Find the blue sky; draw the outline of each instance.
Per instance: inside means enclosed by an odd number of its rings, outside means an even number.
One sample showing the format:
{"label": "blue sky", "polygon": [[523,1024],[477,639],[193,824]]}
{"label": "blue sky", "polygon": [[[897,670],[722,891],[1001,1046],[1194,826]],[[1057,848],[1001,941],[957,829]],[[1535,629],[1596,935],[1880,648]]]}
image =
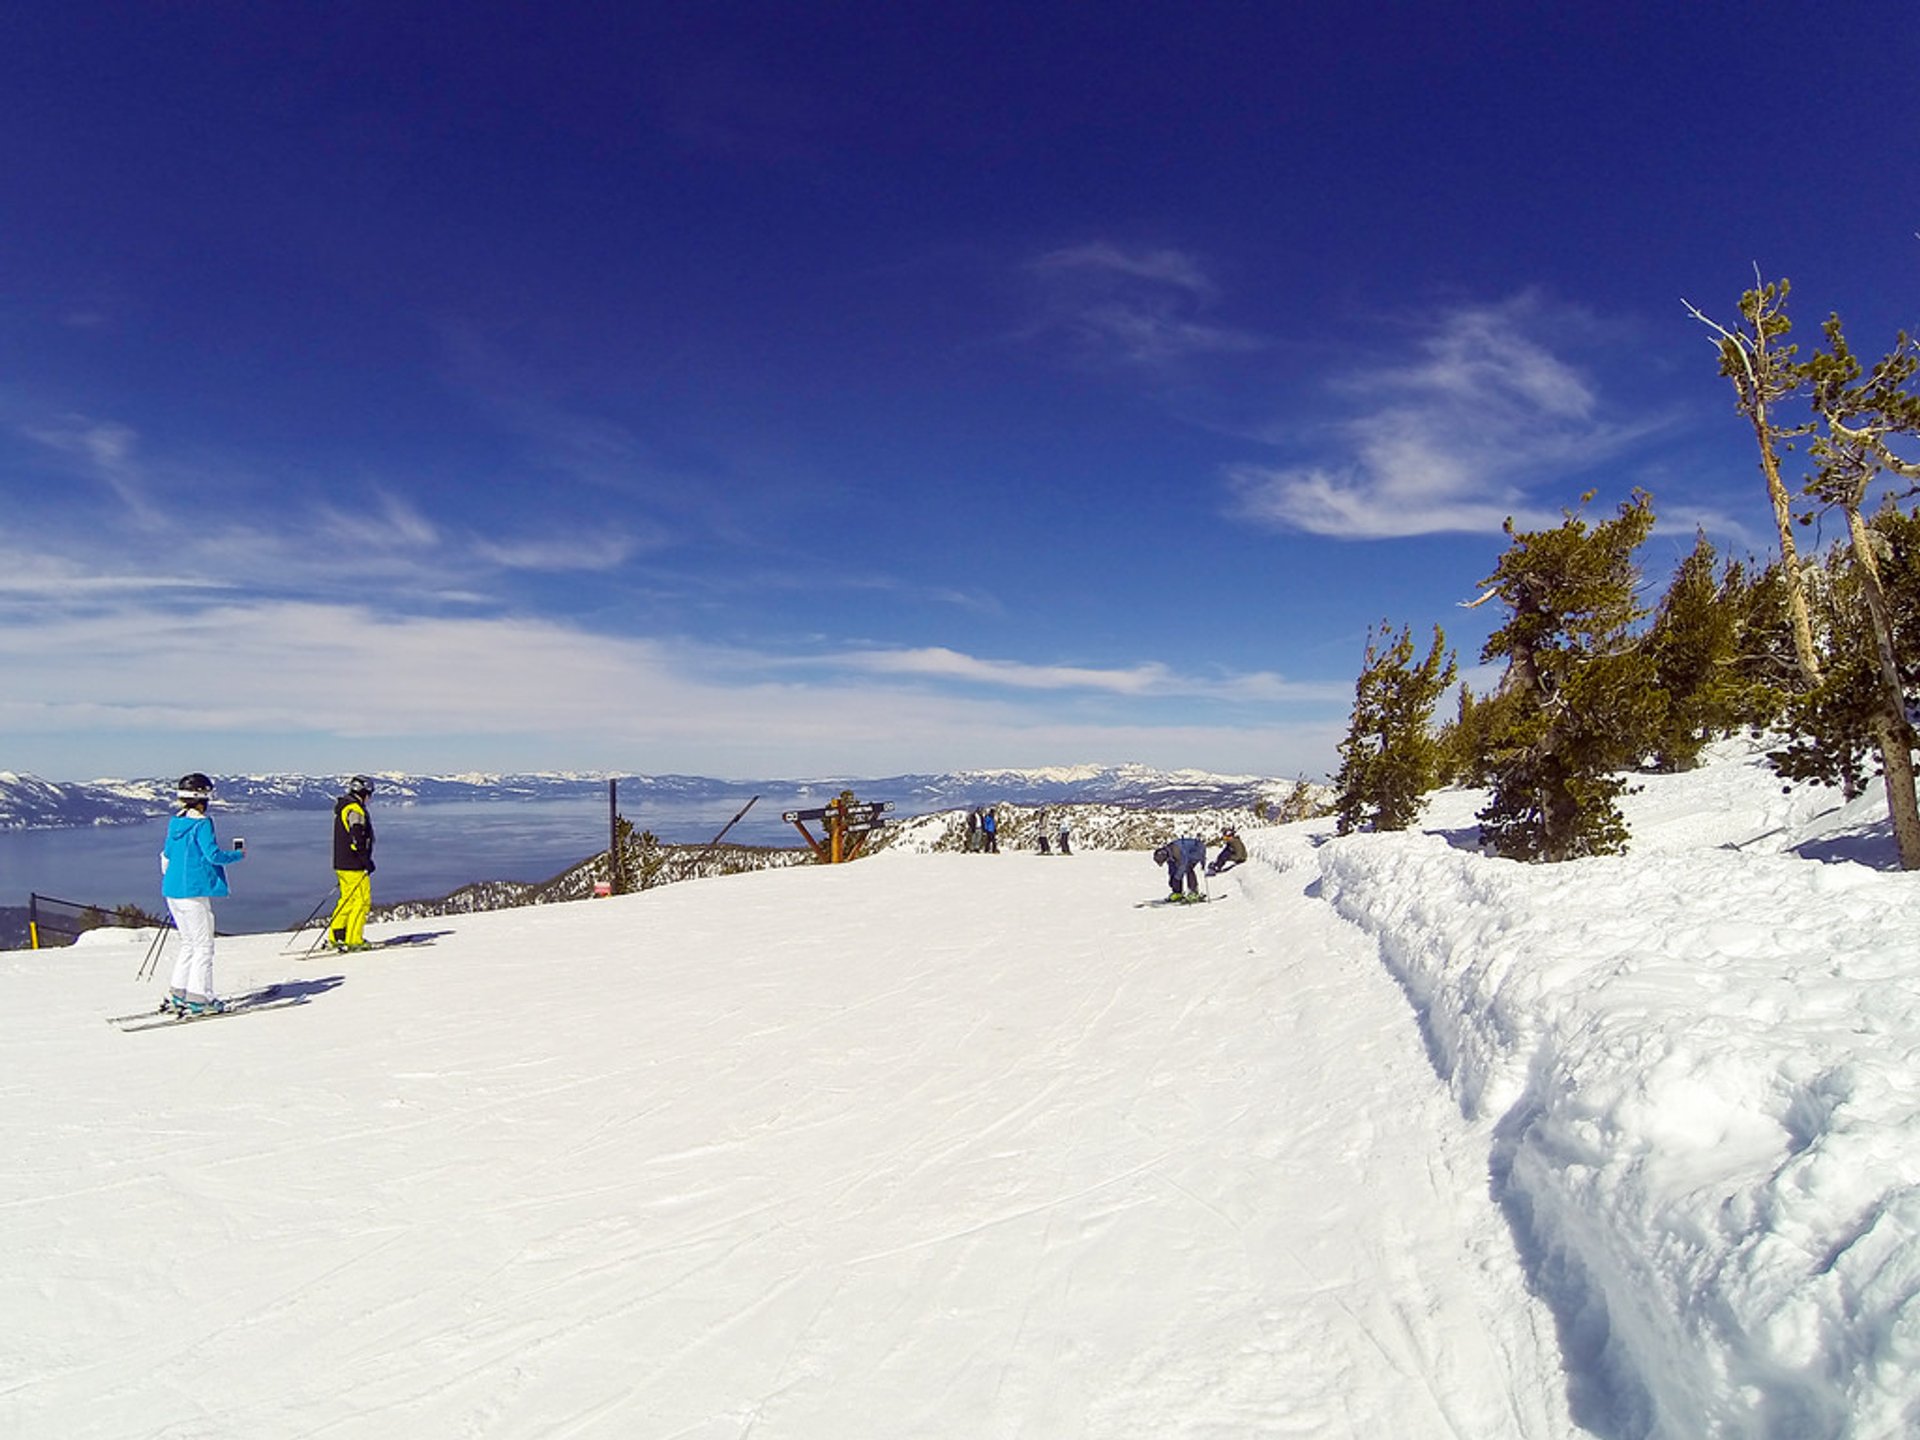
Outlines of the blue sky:
{"label": "blue sky", "polygon": [[1441,625],[1469,663],[1498,617],[1459,608],[1503,550],[1502,519],[1551,524],[1589,488],[1601,514],[1644,486],[1662,520],[1643,557],[1658,583],[1701,525],[1726,554],[1763,553],[1768,521],[1748,437],[1683,297],[1726,319],[1755,271],[1791,276],[1803,340],[1835,309],[1863,353],[1920,324],[1920,139],[1903,102],[1920,67],[1920,13],[1912,5],[1189,3],[1177,5],[309,4],[112,7],[76,1],[14,11],[0,62],[0,767],[65,779],[188,770],[575,769],[775,776],[1125,761],[1318,778],[1333,768],[1369,624]]}

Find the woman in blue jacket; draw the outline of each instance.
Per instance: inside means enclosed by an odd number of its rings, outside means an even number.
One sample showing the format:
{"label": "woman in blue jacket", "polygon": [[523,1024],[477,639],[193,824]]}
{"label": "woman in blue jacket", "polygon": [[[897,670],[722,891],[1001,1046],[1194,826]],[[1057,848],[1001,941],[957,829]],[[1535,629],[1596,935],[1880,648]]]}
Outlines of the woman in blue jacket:
{"label": "woman in blue jacket", "polygon": [[225,1008],[212,992],[215,933],[213,898],[229,894],[224,867],[244,859],[244,841],[236,840],[234,850],[221,849],[207,811],[213,785],[207,776],[196,771],[181,778],[176,791],[181,811],[170,820],[161,854],[162,889],[182,944],[173,970],[167,1007],[194,1014]]}

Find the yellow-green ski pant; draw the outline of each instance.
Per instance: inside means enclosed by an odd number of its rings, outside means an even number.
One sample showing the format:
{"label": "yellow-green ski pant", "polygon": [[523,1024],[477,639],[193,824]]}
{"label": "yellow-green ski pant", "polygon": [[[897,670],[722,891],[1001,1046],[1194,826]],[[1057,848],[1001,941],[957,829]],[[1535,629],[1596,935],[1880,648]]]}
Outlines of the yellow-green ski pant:
{"label": "yellow-green ski pant", "polygon": [[371,907],[371,877],[367,871],[336,870],[341,896],[331,919],[330,938],[336,943],[355,945],[363,943],[363,930]]}

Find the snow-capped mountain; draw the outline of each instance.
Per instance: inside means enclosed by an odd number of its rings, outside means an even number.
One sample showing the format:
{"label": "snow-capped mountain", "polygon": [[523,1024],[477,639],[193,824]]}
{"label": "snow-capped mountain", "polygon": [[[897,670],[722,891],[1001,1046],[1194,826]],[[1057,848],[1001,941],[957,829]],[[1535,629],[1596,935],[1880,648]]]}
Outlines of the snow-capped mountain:
{"label": "snow-capped mountain", "polygon": [[[1025,805],[1092,803],[1169,808],[1281,808],[1299,804],[1305,782],[1252,776],[1222,776],[1194,770],[1166,771],[1131,764],[802,779],[727,780],[674,774],[633,776],[581,773],[411,775],[375,773],[383,803],[486,802],[588,798],[603,791],[609,779],[617,779],[622,798],[743,803],[758,794],[824,802],[846,789],[892,800],[900,816],[990,804]],[[37,829],[132,822],[167,813],[175,787],[171,778],[105,779],[81,783],[56,782],[0,771],[0,829]],[[228,811],[326,809],[339,792],[340,778],[290,775],[215,776],[217,805]]]}

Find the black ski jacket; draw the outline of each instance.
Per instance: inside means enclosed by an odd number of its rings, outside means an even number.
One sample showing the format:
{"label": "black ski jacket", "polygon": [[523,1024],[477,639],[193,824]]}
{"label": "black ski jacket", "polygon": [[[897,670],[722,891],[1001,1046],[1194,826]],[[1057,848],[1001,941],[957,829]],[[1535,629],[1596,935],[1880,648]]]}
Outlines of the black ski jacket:
{"label": "black ski jacket", "polygon": [[350,795],[338,798],[334,808],[333,841],[333,866],[336,871],[363,871],[371,873],[375,870],[372,855],[375,837],[369,813],[362,801]]}

